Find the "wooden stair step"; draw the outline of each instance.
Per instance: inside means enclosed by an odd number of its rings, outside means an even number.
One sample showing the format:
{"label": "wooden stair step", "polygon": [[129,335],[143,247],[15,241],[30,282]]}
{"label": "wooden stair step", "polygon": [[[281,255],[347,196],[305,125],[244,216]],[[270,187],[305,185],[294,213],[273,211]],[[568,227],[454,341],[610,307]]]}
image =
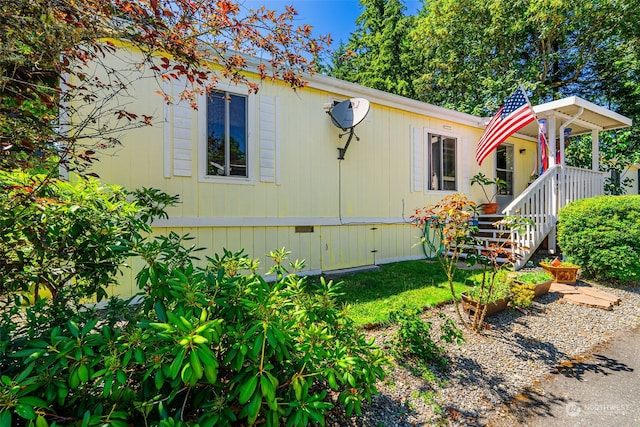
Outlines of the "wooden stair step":
{"label": "wooden stair step", "polygon": [[510,236],[496,233],[478,233],[473,236],[477,238],[475,239],[484,240],[488,239],[490,240],[492,239],[498,241],[508,241],[510,240]]}

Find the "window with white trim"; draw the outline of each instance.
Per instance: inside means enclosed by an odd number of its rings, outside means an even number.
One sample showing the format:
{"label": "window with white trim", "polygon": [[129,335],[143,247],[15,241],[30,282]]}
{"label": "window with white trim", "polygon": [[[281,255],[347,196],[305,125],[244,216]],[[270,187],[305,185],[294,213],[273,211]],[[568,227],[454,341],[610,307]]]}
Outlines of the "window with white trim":
{"label": "window with white trim", "polygon": [[428,186],[430,190],[457,191],[457,186],[456,174],[457,170],[456,153],[457,139],[453,137],[429,133],[428,138],[429,161],[428,170]]}
{"label": "window with white trim", "polygon": [[205,175],[211,177],[229,177],[248,178],[249,146],[249,108],[248,97],[227,91],[211,90],[206,97],[206,168]]}

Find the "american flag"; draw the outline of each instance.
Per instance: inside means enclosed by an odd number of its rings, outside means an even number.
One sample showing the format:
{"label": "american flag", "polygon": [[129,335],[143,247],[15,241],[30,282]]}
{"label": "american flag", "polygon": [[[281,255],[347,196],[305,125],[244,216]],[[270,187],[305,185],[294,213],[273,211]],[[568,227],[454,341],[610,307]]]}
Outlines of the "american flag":
{"label": "american flag", "polygon": [[540,174],[544,173],[548,168],[548,160],[549,162],[548,153],[548,147],[546,135],[546,119],[539,119],[539,143],[540,147],[541,161]]}
{"label": "american flag", "polygon": [[491,119],[479,141],[476,150],[476,160],[480,166],[483,160],[495,149],[510,136],[522,128],[536,119],[524,93],[519,87],[505,102]]}

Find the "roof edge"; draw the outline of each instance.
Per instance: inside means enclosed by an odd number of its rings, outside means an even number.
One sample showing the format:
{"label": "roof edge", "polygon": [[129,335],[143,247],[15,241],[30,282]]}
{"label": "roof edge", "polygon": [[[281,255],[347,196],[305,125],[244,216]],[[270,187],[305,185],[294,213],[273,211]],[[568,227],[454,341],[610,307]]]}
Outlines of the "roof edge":
{"label": "roof edge", "polygon": [[623,125],[617,127],[607,128],[607,130],[633,126],[632,125],[632,119],[615,112],[604,107],[599,106],[578,96],[572,96],[534,106],[533,109],[536,114],[574,105],[578,106],[619,122]]}

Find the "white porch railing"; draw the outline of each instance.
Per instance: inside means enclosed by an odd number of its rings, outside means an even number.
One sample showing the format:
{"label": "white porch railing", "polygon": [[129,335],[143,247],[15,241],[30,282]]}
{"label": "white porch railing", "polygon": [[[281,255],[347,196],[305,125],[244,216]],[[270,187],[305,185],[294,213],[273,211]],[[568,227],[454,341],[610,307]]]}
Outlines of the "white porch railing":
{"label": "white porch railing", "polygon": [[533,220],[535,226],[527,226],[525,232],[513,234],[513,246],[520,256],[515,266],[517,270],[522,267],[547,235],[555,229],[559,210],[572,201],[604,194],[604,173],[596,171],[558,165],[554,165],[529,186],[501,212],[506,215],[519,216]]}

